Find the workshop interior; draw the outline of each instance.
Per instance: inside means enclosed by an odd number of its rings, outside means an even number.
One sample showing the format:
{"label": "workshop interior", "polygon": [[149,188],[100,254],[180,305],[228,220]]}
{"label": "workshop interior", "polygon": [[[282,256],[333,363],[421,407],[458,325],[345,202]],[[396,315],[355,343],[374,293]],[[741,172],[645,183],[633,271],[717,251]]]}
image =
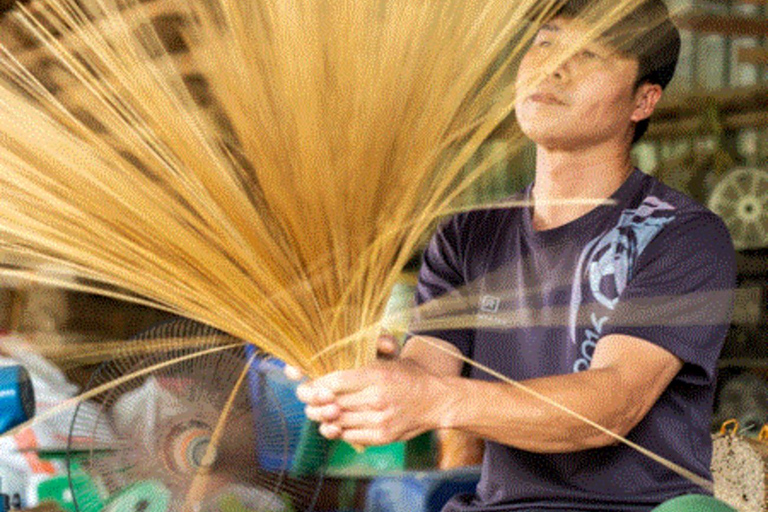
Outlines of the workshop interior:
{"label": "workshop interior", "polygon": [[[201,491],[196,510],[230,512],[300,512],[438,512],[452,494],[472,491],[480,478],[479,459],[457,456],[450,436],[429,432],[410,441],[364,449],[321,437],[295,396],[296,383],[285,378],[282,361],[237,344],[226,350],[212,350],[227,344],[228,334],[159,310],[111,298],[3,277],[0,286],[0,434],[48,411],[55,411],[34,426],[0,439],[0,511],[168,512],[178,510],[184,494],[202,468],[216,484]],[[682,34],[682,52],[675,78],[668,88],[646,135],[633,151],[636,166],[719,214],[727,226],[737,251],[738,281],[732,323],[721,355],[713,424],[715,496],[742,512],[768,511],[768,3],[764,0],[668,0]],[[183,63],[185,82],[203,104],[209,93],[204,79],[188,66],[183,34],[188,21],[165,0],[141,0],[169,53]],[[495,163],[471,189],[472,200],[481,204],[509,196],[532,180],[534,152],[529,145],[513,158]],[[17,4],[3,0],[0,18],[0,42],[44,82],[57,83],[60,65],[9,21]],[[388,308],[403,309],[413,304],[419,258],[413,258],[394,287]],[[56,408],[74,397],[141,370],[144,374],[72,407]],[[490,153],[506,143],[501,129],[498,138],[489,138],[481,149]],[[162,363],[208,348],[212,352],[167,367]],[[30,344],[45,344],[49,359],[24,349]],[[234,398],[227,394],[243,374],[247,378]],[[229,418],[222,430],[217,429],[217,418],[225,408]],[[139,348],[156,339],[160,348],[150,353]],[[61,91],[62,102],[76,102],[73,91]],[[42,276],[55,271],[42,263],[37,270]],[[97,356],[99,343],[110,357]],[[207,446],[216,438],[215,455]],[[409,319],[397,318],[404,330]],[[23,4],[34,10],[35,0]]]}

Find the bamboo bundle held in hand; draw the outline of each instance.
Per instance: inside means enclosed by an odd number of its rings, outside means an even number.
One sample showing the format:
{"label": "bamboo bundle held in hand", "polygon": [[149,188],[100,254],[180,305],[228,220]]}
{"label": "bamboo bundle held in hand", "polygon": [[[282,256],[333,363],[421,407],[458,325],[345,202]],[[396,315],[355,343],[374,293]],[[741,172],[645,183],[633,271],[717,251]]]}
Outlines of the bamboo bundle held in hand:
{"label": "bamboo bundle held in hand", "polygon": [[[212,0],[172,3],[185,16],[187,56],[180,60],[170,55],[149,22],[151,5],[133,0],[43,0],[33,10],[21,8],[16,16],[63,69],[57,95],[27,71],[10,51],[3,50],[0,65],[0,238],[21,264],[3,271],[23,277],[29,275],[25,262],[43,259],[78,275],[76,284],[48,276],[46,282],[148,304],[199,321],[253,344],[312,375],[359,365],[372,358],[372,345],[392,286],[435,220],[457,206],[457,199],[495,158],[491,156],[467,174],[466,163],[497,126],[512,113],[511,67],[536,32],[529,19],[557,7],[557,0],[487,0],[482,2],[411,0]],[[189,64],[205,79],[215,107],[206,111],[194,99],[180,73]],[[604,20],[596,25],[594,38],[634,1],[595,3]]]}

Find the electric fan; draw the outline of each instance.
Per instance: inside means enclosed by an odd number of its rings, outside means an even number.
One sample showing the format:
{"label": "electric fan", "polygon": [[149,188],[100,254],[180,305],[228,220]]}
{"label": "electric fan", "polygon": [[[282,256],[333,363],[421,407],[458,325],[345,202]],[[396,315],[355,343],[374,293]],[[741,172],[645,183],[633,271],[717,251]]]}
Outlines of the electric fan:
{"label": "electric fan", "polygon": [[[133,341],[95,372],[87,388],[91,389],[124,380],[98,397],[96,408],[77,407],[71,427],[68,447],[71,491],[75,509],[84,512],[169,512],[178,510],[291,512],[313,510],[322,481],[322,469],[325,453],[324,445],[305,418],[293,392],[293,385],[282,374],[281,365],[232,337],[189,320],[177,320],[158,326]],[[85,474],[94,485],[80,485]]]}

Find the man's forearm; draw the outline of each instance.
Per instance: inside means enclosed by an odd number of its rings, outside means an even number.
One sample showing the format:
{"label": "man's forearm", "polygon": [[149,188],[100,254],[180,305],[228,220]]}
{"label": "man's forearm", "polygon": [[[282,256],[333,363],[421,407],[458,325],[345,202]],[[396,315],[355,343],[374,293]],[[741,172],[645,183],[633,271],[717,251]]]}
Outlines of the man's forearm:
{"label": "man's forearm", "polygon": [[[297,391],[300,399],[306,403],[308,418],[321,422],[322,435],[362,444],[381,444],[408,439],[430,429],[454,428],[505,444],[535,452],[566,452],[604,446],[615,442],[615,438],[598,430],[559,408],[508,383],[473,380],[458,377],[462,360],[449,352],[420,350],[415,346],[400,359],[375,363],[364,369],[335,372],[300,386]],[[612,335],[597,344],[590,371],[525,381],[525,385],[551,401],[577,413],[622,436],[626,435],[647,413],[683,365],[676,356],[646,341],[629,336]]]}
{"label": "man's forearm", "polygon": [[[443,406],[446,413],[444,428],[460,429],[490,440],[534,452],[569,452],[612,444],[616,440],[548,403],[507,383],[483,381],[446,376],[443,381],[451,390],[450,396],[445,396]],[[626,435],[627,425],[634,425],[638,413],[623,394],[619,375],[610,368],[526,381],[525,385],[555,402],[621,435]]]}

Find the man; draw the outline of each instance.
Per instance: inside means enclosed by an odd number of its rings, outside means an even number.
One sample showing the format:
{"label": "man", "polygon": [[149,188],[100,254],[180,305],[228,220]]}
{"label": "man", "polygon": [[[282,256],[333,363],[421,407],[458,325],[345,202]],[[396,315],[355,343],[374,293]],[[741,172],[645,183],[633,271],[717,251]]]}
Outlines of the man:
{"label": "man", "polygon": [[[337,372],[301,385],[298,393],[323,435],[365,445],[404,440],[431,429],[454,428],[484,438],[486,445],[481,481],[475,495],[453,497],[444,511],[649,510],[672,497],[705,492],[694,483],[565,412],[474,368],[468,378],[461,377],[463,362],[450,353],[468,357],[518,381],[542,395],[708,480],[711,453],[710,422],[717,360],[728,325],[735,271],[733,248],[723,223],[707,210],[631,166],[630,147],[641,135],[674,71],[681,41],[661,0],[649,0],[602,37],[549,70],[551,57],[579,42],[590,28],[577,18],[590,1],[572,0],[541,28],[519,67],[516,115],[523,132],[537,144],[536,181],[515,198],[530,202],[530,207],[489,209],[458,215],[444,224],[427,247],[419,277],[418,298],[421,304],[459,293],[477,313],[478,327],[448,330],[422,330],[406,344],[400,359],[380,362],[360,371]],[[602,205],[565,203],[578,197],[605,201]],[[419,341],[424,336],[451,354]]]}

